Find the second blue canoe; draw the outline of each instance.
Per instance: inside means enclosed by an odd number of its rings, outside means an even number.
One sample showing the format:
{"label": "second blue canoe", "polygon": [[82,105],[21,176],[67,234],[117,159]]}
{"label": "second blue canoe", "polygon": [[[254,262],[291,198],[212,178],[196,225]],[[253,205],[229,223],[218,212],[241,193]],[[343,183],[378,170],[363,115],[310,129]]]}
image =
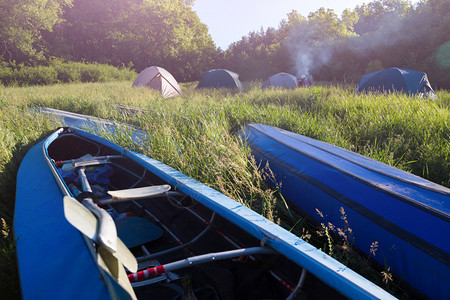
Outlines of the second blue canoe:
{"label": "second blue canoe", "polygon": [[[247,142],[258,163],[263,166],[267,163],[275,175],[275,182],[283,195],[296,209],[321,222],[331,222],[337,227],[344,228],[341,211],[343,207],[353,232],[354,245],[368,254],[372,243],[378,241],[378,248],[374,258],[426,296],[433,299],[450,299],[450,190],[444,187],[409,173],[339,147],[271,126],[259,124],[247,124],[238,134]],[[324,214],[324,219],[318,214],[317,209]]]}

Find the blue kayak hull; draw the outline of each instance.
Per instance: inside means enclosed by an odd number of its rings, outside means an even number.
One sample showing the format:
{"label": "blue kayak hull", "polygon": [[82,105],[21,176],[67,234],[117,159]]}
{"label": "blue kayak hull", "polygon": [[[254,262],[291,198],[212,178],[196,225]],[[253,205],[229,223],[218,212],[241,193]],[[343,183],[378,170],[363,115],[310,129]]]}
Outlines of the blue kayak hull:
{"label": "blue kayak hull", "polygon": [[[275,176],[273,184],[279,187],[280,192],[296,209],[322,223],[330,222],[339,228],[346,228],[339,209],[343,208],[353,232],[354,245],[369,255],[372,242],[378,242],[378,248],[374,258],[423,294],[433,299],[448,299],[450,295],[450,222],[450,190],[421,178],[344,149],[277,128],[259,124],[248,124],[238,134],[249,146],[258,163],[264,166],[268,163]],[[324,214],[324,219],[319,215],[317,209]]]}

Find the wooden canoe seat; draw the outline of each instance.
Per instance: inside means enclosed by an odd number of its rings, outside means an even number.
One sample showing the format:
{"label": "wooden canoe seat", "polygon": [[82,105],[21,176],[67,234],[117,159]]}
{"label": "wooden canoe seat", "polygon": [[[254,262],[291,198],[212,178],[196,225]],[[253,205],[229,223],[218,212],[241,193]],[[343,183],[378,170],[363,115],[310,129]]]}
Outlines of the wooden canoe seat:
{"label": "wooden canoe seat", "polygon": [[125,201],[130,201],[159,196],[169,191],[171,187],[167,185],[160,185],[152,186],[137,188],[120,190],[108,191],[108,194],[113,198],[109,199],[99,200],[99,204],[103,205],[106,204],[110,204]]}

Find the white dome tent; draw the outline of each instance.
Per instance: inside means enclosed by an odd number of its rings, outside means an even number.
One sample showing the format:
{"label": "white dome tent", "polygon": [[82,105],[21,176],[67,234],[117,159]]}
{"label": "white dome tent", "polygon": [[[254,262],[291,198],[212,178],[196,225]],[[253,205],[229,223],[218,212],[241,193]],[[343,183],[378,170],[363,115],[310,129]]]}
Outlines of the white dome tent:
{"label": "white dome tent", "polygon": [[148,88],[153,89],[160,91],[164,98],[168,98],[180,95],[181,91],[179,85],[175,79],[168,71],[161,67],[152,66],[145,69],[137,76],[132,85],[134,87],[139,87],[144,86]]}

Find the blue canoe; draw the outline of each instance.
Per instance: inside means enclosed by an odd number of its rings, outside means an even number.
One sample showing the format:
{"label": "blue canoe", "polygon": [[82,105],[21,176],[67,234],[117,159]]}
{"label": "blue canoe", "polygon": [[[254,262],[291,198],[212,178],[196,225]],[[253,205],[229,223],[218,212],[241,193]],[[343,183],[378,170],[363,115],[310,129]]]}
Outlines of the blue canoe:
{"label": "blue canoe", "polygon": [[[413,287],[428,297],[434,299],[450,299],[450,190],[444,187],[409,173],[339,147],[271,126],[256,124],[247,124],[238,134],[249,146],[258,163],[265,166],[268,161],[269,167],[275,174],[275,184],[280,185],[280,192],[295,208],[320,222],[332,222],[336,227],[345,228],[341,216],[340,207],[344,208],[353,231],[354,245],[369,255],[371,243],[377,241],[379,246],[374,258],[383,265],[389,266],[392,271]],[[326,217],[322,220],[316,209],[322,212]]]}
{"label": "blue canoe", "polygon": [[95,135],[74,128],[61,128],[29,150],[22,162],[17,177],[17,185],[14,230],[17,240],[18,267],[24,299],[163,299],[183,296],[183,283],[199,299],[217,299],[225,294],[238,299],[285,298],[296,295],[314,298],[392,299],[391,295],[301,239],[217,191],[153,159],[121,147]]}
{"label": "blue canoe", "polygon": [[[148,139],[147,134],[143,131],[136,127],[131,125],[87,115],[81,114],[45,107],[31,107],[30,111],[37,114],[44,114],[53,119],[62,126],[65,126],[88,131],[97,134],[102,133],[127,135],[130,136],[133,141],[137,143],[145,143]],[[123,105],[117,108],[123,110],[127,108]],[[131,107],[130,106],[129,110],[136,109]]]}

